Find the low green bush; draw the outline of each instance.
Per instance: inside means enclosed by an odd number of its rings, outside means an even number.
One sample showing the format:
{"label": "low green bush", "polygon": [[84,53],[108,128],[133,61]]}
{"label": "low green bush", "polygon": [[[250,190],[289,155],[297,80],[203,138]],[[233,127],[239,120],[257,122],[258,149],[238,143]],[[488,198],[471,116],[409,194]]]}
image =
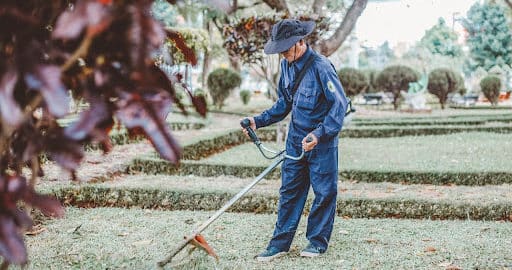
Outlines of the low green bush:
{"label": "low green bush", "polygon": [[[438,68],[433,70],[429,73],[427,90],[431,93],[438,97],[442,109],[444,109],[448,98],[448,93],[458,92],[464,85],[460,75],[450,69],[444,68]],[[462,83],[462,85],[459,84]]]}
{"label": "low green bush", "polygon": [[497,105],[500,92],[501,88],[501,81],[498,77],[494,76],[487,76],[481,80],[480,84],[482,91],[487,99],[491,102],[492,105]]}
{"label": "low green bush", "polygon": [[251,96],[251,91],[249,90],[241,90],[240,93],[240,97],[243,104],[246,105],[249,103]]}
{"label": "low green bush", "polygon": [[217,106],[220,110],[221,109],[225,100],[233,90],[241,84],[241,76],[236,72],[230,69],[224,68],[218,68],[211,72],[208,76],[207,81],[208,89],[210,90],[210,94],[213,100],[213,104]]}
{"label": "low green bush", "polygon": [[400,97],[401,97],[400,90],[407,90],[409,86],[409,83],[418,81],[419,77],[418,72],[407,66],[401,65],[394,65],[387,67],[381,71],[377,77],[376,81],[379,89],[393,94],[394,98],[393,102],[395,111],[399,108]]}
{"label": "low green bush", "polygon": [[337,74],[342,84],[346,94],[351,97],[352,97],[361,93],[369,88],[369,82],[367,78],[364,73],[356,69],[352,68],[343,68],[339,70]]}

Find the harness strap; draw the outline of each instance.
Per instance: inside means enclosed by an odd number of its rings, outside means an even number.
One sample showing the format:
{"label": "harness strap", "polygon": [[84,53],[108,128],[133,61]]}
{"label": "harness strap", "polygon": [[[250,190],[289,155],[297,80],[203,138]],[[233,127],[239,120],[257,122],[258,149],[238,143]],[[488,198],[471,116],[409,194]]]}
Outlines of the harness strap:
{"label": "harness strap", "polygon": [[300,83],[304,77],[307,70],[311,66],[314,61],[316,57],[316,55],[313,51],[312,53],[309,57],[301,70],[298,75],[295,79],[293,87],[291,90],[291,98],[293,101],[293,98],[298,87]]}

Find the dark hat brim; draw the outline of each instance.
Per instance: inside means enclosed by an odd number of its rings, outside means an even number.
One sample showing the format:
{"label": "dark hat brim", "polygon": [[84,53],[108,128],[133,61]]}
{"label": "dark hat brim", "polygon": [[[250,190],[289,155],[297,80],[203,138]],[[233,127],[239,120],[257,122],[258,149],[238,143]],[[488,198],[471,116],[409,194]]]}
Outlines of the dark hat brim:
{"label": "dark hat brim", "polygon": [[312,33],[315,27],[315,22],[313,21],[305,21],[301,22],[306,29],[306,33],[305,35],[297,36],[292,36],[286,39],[274,41],[270,40],[265,44],[264,49],[264,53],[269,54],[274,54],[284,52],[288,50],[290,48],[296,43],[300,40]]}

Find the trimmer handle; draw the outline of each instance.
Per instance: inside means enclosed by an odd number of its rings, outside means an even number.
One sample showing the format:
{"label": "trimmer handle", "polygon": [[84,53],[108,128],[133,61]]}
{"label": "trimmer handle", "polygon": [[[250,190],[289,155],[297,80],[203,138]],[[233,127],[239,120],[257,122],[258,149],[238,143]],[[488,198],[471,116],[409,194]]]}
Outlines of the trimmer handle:
{"label": "trimmer handle", "polygon": [[260,141],[253,129],[250,126],[251,123],[249,119],[248,118],[244,118],[240,123],[241,126],[247,130],[249,136],[254,143],[258,145],[259,143],[260,145]]}

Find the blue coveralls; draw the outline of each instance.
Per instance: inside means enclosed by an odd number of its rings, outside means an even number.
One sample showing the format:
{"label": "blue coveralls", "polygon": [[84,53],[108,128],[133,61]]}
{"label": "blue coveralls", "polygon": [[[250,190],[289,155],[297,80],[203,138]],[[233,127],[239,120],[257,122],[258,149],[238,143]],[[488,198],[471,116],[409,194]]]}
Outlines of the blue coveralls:
{"label": "blue coveralls", "polygon": [[[312,186],[315,196],[309,215],[306,236],[309,241],[322,252],[326,251],[333,227],[336,205],[338,169],[338,135],[342,127],[347,104],[347,98],[334,68],[327,58],[316,53],[308,46],[307,51],[298,59],[290,65],[284,58],[281,62],[281,74],[278,88],[279,98],[273,106],[259,115],[254,117],[256,128],[267,126],[284,119],[291,111],[292,113],[286,144],[286,153],[293,156],[299,156],[302,150],[302,139],[312,132],[318,139],[318,144],[299,161],[285,159],[282,168],[282,180],[278,210],[278,216],[273,236],[267,248],[276,247],[283,251],[288,251],[291,244],[304,208],[310,186]],[[316,54],[316,59],[308,69],[295,94],[292,101],[286,97],[291,91],[295,77],[304,66],[311,54]]]}

